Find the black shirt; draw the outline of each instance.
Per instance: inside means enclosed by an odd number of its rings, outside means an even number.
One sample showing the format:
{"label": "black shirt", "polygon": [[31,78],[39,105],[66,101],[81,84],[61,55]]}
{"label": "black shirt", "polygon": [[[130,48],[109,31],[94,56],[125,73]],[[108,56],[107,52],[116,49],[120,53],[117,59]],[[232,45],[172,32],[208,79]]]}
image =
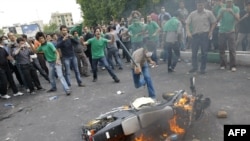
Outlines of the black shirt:
{"label": "black shirt", "polygon": [[239,33],[250,33],[250,25],[249,27],[250,19],[250,15],[244,19],[243,20],[239,22]]}
{"label": "black shirt", "polygon": [[8,66],[8,63],[7,56],[9,56],[9,55],[5,49],[1,47],[0,48],[0,68],[4,68],[3,69],[7,66]]}
{"label": "black shirt", "polygon": [[62,55],[62,57],[66,57],[66,58],[75,56],[74,49],[74,45],[75,47],[78,43],[78,41],[72,38],[69,38],[65,40],[63,40],[63,37],[59,37],[57,44],[57,46],[55,47],[60,48]]}

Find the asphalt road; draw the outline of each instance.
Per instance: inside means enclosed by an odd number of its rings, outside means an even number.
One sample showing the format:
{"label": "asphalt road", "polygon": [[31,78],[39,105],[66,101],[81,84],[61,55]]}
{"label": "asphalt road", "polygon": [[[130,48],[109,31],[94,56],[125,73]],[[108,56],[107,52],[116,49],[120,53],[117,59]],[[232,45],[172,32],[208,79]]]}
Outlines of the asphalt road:
{"label": "asphalt road", "polygon": [[[106,71],[99,71],[99,75],[98,82],[92,83],[92,77],[84,77],[83,81],[87,86],[83,88],[78,87],[72,73],[72,82],[75,82],[72,86],[73,92],[71,96],[66,96],[63,91],[58,80],[58,91],[54,93],[39,92],[35,95],[31,95],[27,94],[7,100],[0,100],[0,141],[19,141],[81,141],[81,128],[84,123],[96,117],[100,114],[108,111],[115,107],[129,104],[133,100],[138,97],[147,96],[147,90],[143,88],[135,89],[133,85],[129,64],[124,64],[124,70],[115,70],[121,81],[119,84],[114,83]],[[219,64],[208,64],[207,69],[207,74],[203,75],[196,74],[196,86],[197,92],[211,98],[212,102],[211,106],[207,109],[204,117],[200,120],[194,123],[192,127],[187,131],[187,135],[185,141],[191,141],[198,138],[201,141],[223,141],[223,124],[249,124],[250,120],[250,99],[249,86],[250,68],[245,66],[239,66],[237,72],[232,72],[228,70],[219,70]],[[176,72],[172,73],[167,73],[166,64],[161,63],[158,68],[151,68],[151,74],[157,94],[157,99],[162,100],[161,95],[164,92],[170,92],[183,89],[189,92],[189,79],[191,75],[186,73],[190,68],[190,63],[184,62],[177,63]],[[221,119],[216,117],[217,113],[220,109],[224,109],[228,113],[228,117]],[[42,77],[40,78],[44,88],[49,89],[49,85]],[[12,103],[15,107],[4,107],[4,103]],[[121,95],[115,94],[119,90],[126,92]],[[53,96],[58,96],[57,99],[49,100]]]}

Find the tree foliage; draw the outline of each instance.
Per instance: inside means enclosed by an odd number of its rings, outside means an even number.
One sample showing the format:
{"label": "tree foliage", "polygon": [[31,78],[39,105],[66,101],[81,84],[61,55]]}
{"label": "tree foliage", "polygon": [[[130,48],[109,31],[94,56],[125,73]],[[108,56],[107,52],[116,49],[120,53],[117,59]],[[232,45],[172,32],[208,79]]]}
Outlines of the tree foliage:
{"label": "tree foliage", "polygon": [[58,31],[58,27],[57,24],[53,23],[51,24],[45,25],[43,29],[43,30],[45,34],[49,34],[54,33]]}
{"label": "tree foliage", "polygon": [[[77,2],[81,7],[81,9],[83,13],[84,25],[91,26],[95,26],[99,24],[108,24],[112,20],[121,20],[119,19],[123,17],[125,18],[129,16],[131,12],[131,11],[136,10],[140,11],[143,17],[145,17],[153,11],[157,13],[161,12],[160,11],[160,7],[164,6],[170,13],[178,9],[178,2],[181,0],[77,0]],[[186,0],[185,2],[193,1],[195,0]]]}

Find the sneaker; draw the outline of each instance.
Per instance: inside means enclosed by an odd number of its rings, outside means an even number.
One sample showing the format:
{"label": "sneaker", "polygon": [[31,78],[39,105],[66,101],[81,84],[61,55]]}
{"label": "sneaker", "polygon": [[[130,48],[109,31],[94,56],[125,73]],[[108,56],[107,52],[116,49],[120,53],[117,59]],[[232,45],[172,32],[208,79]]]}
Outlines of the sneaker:
{"label": "sneaker", "polygon": [[233,72],[235,72],[237,69],[234,67],[232,67],[231,70]]}
{"label": "sneaker", "polygon": [[206,74],[206,71],[202,70],[201,72],[200,70],[200,74]]}
{"label": "sneaker", "polygon": [[189,73],[196,73],[198,71],[196,69],[193,69],[189,70]]}
{"label": "sneaker", "polygon": [[34,95],[37,94],[33,91],[29,93],[32,95]]}
{"label": "sneaker", "polygon": [[20,96],[24,94],[22,92],[18,92],[12,95],[15,96]]}
{"label": "sneaker", "polygon": [[117,84],[118,83],[121,81],[117,78],[114,78],[114,80]]}
{"label": "sneaker", "polygon": [[30,93],[30,89],[26,89],[26,92],[29,93]]}
{"label": "sneaker", "polygon": [[92,82],[96,82],[97,80],[97,78],[94,78]]}
{"label": "sneaker", "polygon": [[77,86],[81,87],[85,87],[85,85],[84,84],[80,84]]}
{"label": "sneaker", "polygon": [[71,95],[71,90],[68,90],[66,93],[67,96]]}
{"label": "sneaker", "polygon": [[220,67],[221,70],[225,70],[225,67],[223,66]]}
{"label": "sneaker", "polygon": [[168,73],[174,72],[175,70],[171,68],[168,68]]}
{"label": "sneaker", "polygon": [[1,98],[6,99],[8,99],[12,97],[10,96],[6,94],[6,95],[1,96]]}
{"label": "sneaker", "polygon": [[103,67],[100,69],[104,70],[107,68]]}
{"label": "sneaker", "polygon": [[89,77],[91,75],[87,74],[83,74],[84,77]]}
{"label": "sneaker", "polygon": [[41,87],[36,89],[39,91],[44,91],[47,90]]}
{"label": "sneaker", "polygon": [[55,89],[51,89],[47,91],[47,93],[54,92],[57,90]]}

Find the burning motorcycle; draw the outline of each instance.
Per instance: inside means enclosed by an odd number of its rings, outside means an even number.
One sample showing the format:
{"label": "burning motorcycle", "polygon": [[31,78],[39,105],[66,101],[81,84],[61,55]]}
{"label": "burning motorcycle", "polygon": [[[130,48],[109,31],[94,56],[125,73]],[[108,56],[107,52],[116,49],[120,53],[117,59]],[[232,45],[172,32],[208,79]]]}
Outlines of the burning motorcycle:
{"label": "burning motorcycle", "polygon": [[196,94],[195,83],[195,78],[191,76],[190,81],[191,85],[190,86],[191,94],[189,94],[184,90],[179,90],[172,93],[166,93],[162,94],[164,101],[160,102],[154,100],[148,97],[141,97],[136,99],[129,105],[119,107],[115,108],[108,112],[100,115],[100,116],[89,122],[82,127],[82,137],[83,141],[157,141],[161,140],[168,141],[178,141],[185,137],[184,136],[188,127],[195,121],[201,118],[204,113],[204,110],[209,106],[211,102],[209,98],[203,98],[203,94]]}

